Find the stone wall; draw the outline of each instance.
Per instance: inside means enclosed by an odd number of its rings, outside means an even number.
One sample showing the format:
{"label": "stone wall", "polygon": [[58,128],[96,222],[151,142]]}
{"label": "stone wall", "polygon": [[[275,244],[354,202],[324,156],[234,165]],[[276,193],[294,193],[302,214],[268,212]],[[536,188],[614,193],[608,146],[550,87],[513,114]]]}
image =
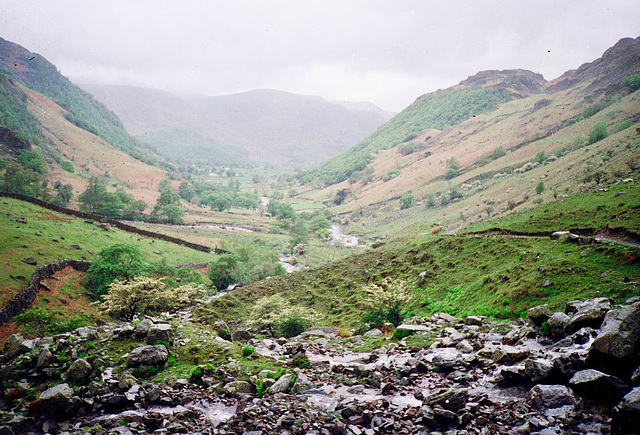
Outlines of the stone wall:
{"label": "stone wall", "polygon": [[4,325],[13,319],[14,316],[25,311],[34,300],[39,290],[41,281],[52,276],[55,273],[67,267],[71,267],[79,271],[86,272],[91,264],[91,262],[79,260],[67,259],[53,263],[49,263],[35,269],[33,274],[26,289],[15,296],[0,310],[0,325]]}
{"label": "stone wall", "polygon": [[196,250],[209,253],[211,251],[210,247],[190,242],[171,236],[142,229],[122,222],[117,220],[111,219],[96,215],[58,206],[40,199],[18,194],[4,192],[0,192],[0,196],[12,198],[32,203],[39,206],[64,214],[84,219],[93,220],[108,224],[121,230],[137,234],[143,236],[158,239],[177,244]]}

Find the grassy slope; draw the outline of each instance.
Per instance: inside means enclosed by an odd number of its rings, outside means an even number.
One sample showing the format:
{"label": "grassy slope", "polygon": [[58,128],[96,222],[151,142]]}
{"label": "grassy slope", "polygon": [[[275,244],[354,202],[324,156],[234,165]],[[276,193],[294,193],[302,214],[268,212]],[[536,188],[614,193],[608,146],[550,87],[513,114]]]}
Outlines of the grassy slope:
{"label": "grassy slope", "polygon": [[[213,255],[189,249],[172,243],[151,239],[114,229],[105,232],[96,225],[87,223],[83,220],[53,212],[32,204],[7,198],[1,198],[2,210],[0,217],[0,287],[0,306],[25,287],[26,283],[12,279],[8,275],[23,275],[28,281],[35,267],[25,264],[20,260],[31,256],[35,257],[40,265],[66,258],[91,260],[95,254],[104,248],[116,243],[126,243],[138,245],[143,253],[145,261],[158,261],[164,257],[168,264],[179,264],[187,262],[200,262],[212,259]],[[22,216],[28,223],[20,224],[15,221]],[[77,243],[82,249],[65,248]],[[153,253],[160,250],[161,255]]]}

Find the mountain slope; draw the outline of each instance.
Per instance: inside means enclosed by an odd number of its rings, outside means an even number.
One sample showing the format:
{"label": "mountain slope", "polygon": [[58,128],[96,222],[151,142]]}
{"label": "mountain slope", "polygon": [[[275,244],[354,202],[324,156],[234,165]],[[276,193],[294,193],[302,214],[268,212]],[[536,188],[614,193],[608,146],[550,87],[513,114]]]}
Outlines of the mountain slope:
{"label": "mountain slope", "polygon": [[[98,85],[82,85],[85,89],[117,113],[123,120],[131,134],[140,135],[152,145],[166,148],[166,144],[160,145],[154,138],[171,131],[175,141],[174,149],[168,151],[172,155],[179,154],[183,147],[192,150],[192,155],[181,155],[184,160],[194,157],[199,160],[210,152],[212,144],[218,143],[233,155],[244,155],[253,161],[288,165],[307,166],[321,163],[345,150],[371,133],[389,118],[389,114],[368,103],[329,102],[319,97],[305,96],[271,90],[258,90],[238,94],[211,97],[177,96],[165,92],[139,88]],[[214,154],[209,162],[218,163],[220,159]],[[208,144],[202,143],[202,136],[213,140]],[[183,137],[175,136],[176,131],[186,132]],[[194,132],[201,138],[193,140]]]}
{"label": "mountain slope", "polygon": [[[319,168],[299,174],[302,182],[318,178],[330,184],[319,190],[309,187],[299,197],[331,205],[334,213],[342,215],[351,223],[349,230],[371,237],[386,236],[417,222],[422,231],[434,222],[451,227],[459,227],[494,215],[530,207],[582,189],[587,181],[623,178],[640,167],[640,136],[637,129],[640,118],[640,98],[638,91],[623,85],[625,78],[640,74],[640,39],[624,39],[611,48],[599,59],[548,83],[534,73],[522,71],[486,71],[471,77],[455,87],[422,97],[355,147]],[[478,114],[465,113],[466,120],[451,118],[450,126],[434,124],[444,117],[450,117],[462,105],[452,98],[463,92],[475,92],[482,97],[472,103],[479,107],[490,91],[508,92],[512,98]],[[444,97],[446,102],[456,101],[449,106],[441,104],[432,111],[430,105]],[[604,132],[601,136],[595,135],[596,125]]]}
{"label": "mountain slope", "polygon": [[4,69],[10,76],[27,87],[44,95],[57,103],[68,112],[67,119],[78,126],[98,136],[139,159],[152,161],[156,158],[138,142],[126,132],[120,120],[103,105],[91,97],[58,72],[57,68],[40,55],[31,52],[18,45],[0,38],[0,68]]}

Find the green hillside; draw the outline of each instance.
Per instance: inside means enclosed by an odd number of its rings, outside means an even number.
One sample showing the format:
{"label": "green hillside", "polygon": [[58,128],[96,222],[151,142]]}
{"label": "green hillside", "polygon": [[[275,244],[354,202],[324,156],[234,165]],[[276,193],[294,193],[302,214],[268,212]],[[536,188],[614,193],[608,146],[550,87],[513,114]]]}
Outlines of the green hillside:
{"label": "green hillside", "polygon": [[350,178],[355,173],[363,170],[373,159],[373,154],[413,139],[422,131],[428,129],[443,129],[457,124],[469,118],[484,112],[504,102],[511,100],[511,96],[509,92],[503,89],[497,89],[487,90],[480,87],[462,88],[462,89],[443,91],[425,95],[419,98],[412,104],[379,128],[376,132],[338,157],[331,160],[322,166],[299,174],[298,179],[303,183],[307,183],[315,179],[320,179],[326,184],[335,184]]}

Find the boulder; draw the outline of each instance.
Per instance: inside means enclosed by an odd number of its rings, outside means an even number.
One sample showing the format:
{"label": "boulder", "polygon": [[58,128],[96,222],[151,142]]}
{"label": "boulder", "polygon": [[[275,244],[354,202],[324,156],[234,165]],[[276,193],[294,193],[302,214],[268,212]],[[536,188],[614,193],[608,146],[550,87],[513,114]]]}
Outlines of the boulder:
{"label": "boulder", "polygon": [[33,257],[28,257],[23,259],[22,258],[22,263],[23,262],[29,265],[37,265],[37,259],[36,259]]}
{"label": "boulder", "polygon": [[164,365],[169,357],[169,353],[166,347],[161,344],[156,345],[145,345],[137,347],[130,352],[128,362],[131,367],[136,367],[142,365]]}
{"label": "boulder", "polygon": [[157,324],[151,326],[148,330],[146,338],[146,343],[150,345],[154,344],[158,342],[165,342],[171,344],[173,343],[173,333],[172,328],[170,324]]}
{"label": "boulder", "polygon": [[569,323],[570,317],[564,313],[560,312],[554,312],[549,318],[546,323],[552,336],[556,337],[564,335],[565,326]]}
{"label": "boulder", "polygon": [[75,383],[82,383],[86,382],[89,378],[91,374],[92,370],[92,366],[84,359],[80,358],[80,359],[75,360],[68,370],[67,377]]}
{"label": "boulder", "polygon": [[510,365],[514,364],[518,362],[529,356],[530,352],[529,350],[523,347],[510,346],[506,345],[500,345],[495,348],[492,353],[490,358],[496,363],[501,364]]}
{"label": "boulder", "polygon": [[301,372],[297,374],[296,380],[291,390],[292,394],[298,394],[304,391],[311,389],[313,385],[309,379],[304,373]]}
{"label": "boulder", "polygon": [[4,345],[3,352],[5,356],[10,359],[27,352],[33,350],[33,340],[26,340],[19,334],[13,334],[9,336]]}
{"label": "boulder", "polygon": [[67,383],[62,383],[46,390],[40,396],[37,402],[40,409],[46,414],[53,417],[58,417],[64,414],[67,406],[70,403],[74,393],[72,388]]}
{"label": "boulder", "polygon": [[598,397],[604,397],[619,400],[629,390],[629,386],[618,378],[593,369],[588,369],[577,372],[569,381],[569,385],[578,393],[584,395]]}
{"label": "boulder", "polygon": [[239,394],[252,394],[254,390],[253,386],[249,382],[245,381],[233,381],[226,384],[223,388],[225,393],[234,395]]}
{"label": "boulder", "polygon": [[53,355],[51,351],[47,348],[43,348],[45,349],[42,349],[38,356],[37,363],[37,368],[42,369],[48,367],[51,363],[53,359]]}
{"label": "boulder", "polygon": [[241,341],[245,342],[251,340],[252,336],[247,330],[243,329],[237,329],[232,332],[231,336],[231,340],[234,341]]}
{"label": "boulder", "polygon": [[532,358],[525,361],[525,373],[531,382],[532,384],[547,383],[552,383],[554,376],[554,367],[552,362],[548,360],[537,358]]}
{"label": "boulder", "polygon": [[465,325],[478,326],[482,326],[483,322],[483,318],[479,316],[467,316],[464,320]]}
{"label": "boulder", "polygon": [[640,420],[640,387],[636,387],[626,394],[618,405],[614,407],[612,417],[613,419],[612,424],[614,433],[627,434],[637,433],[638,427],[638,423]]}
{"label": "boulder", "polygon": [[603,326],[591,345],[589,357],[597,359],[602,358],[614,361],[619,361],[631,358],[637,355],[640,348],[640,302],[625,306],[619,310],[611,310],[606,313]]}
{"label": "boulder", "polygon": [[98,332],[96,328],[92,327],[81,327],[76,330],[75,333],[80,339],[83,339],[93,341],[98,340],[99,338]]}
{"label": "boulder", "polygon": [[384,335],[380,329],[375,328],[375,329],[370,330],[363,334],[363,336],[368,337],[383,337]]}
{"label": "boulder", "polygon": [[138,323],[135,328],[135,335],[138,336],[146,336],[149,331],[150,328],[154,325],[152,321],[148,319],[144,319]]}
{"label": "boulder", "polygon": [[429,330],[426,326],[422,325],[402,324],[395,328],[399,331],[418,332],[428,332]]}
{"label": "boulder", "polygon": [[423,403],[428,406],[434,407],[438,406],[453,412],[457,412],[464,407],[468,397],[468,393],[466,389],[449,388],[451,389],[440,389],[435,391],[435,392],[424,399]]}
{"label": "boulder", "polygon": [[543,305],[530,308],[527,313],[527,318],[530,322],[536,326],[540,326],[551,317],[552,313],[550,309],[546,305]]}
{"label": "boulder", "polygon": [[578,400],[572,391],[567,387],[563,385],[536,385],[528,392],[525,399],[531,405],[540,411],[544,411],[548,409],[557,408],[567,405],[575,405]]}
{"label": "boulder", "polygon": [[293,378],[293,374],[288,373],[283,375],[270,387],[268,391],[273,394],[282,393],[288,390],[290,385]]}

